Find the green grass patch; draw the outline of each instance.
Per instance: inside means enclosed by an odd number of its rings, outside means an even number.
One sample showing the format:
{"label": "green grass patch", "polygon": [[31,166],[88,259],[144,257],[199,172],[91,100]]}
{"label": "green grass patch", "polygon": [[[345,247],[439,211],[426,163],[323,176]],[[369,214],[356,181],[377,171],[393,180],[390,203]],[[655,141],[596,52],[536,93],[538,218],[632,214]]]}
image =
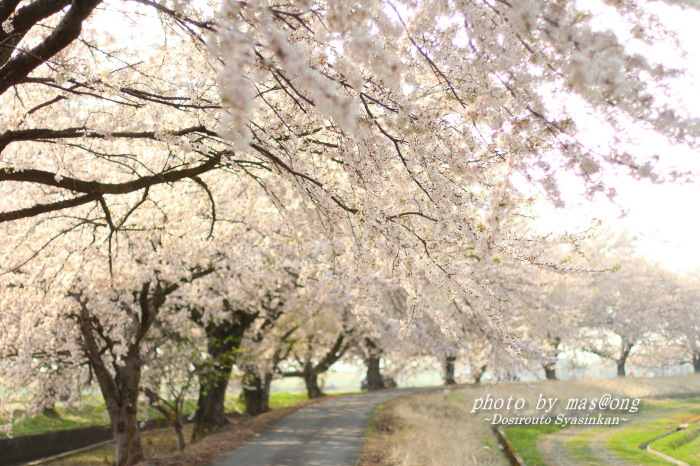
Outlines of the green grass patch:
{"label": "green grass patch", "polygon": [[[115,458],[114,443],[110,442],[101,446],[90,449],[74,455],[63,457],[47,463],[41,463],[53,466],[92,466],[103,465],[110,466],[114,464]],[[172,429],[167,429],[162,431],[142,433],[141,437],[145,458],[151,458],[166,455],[177,451],[177,444],[176,437]],[[185,438],[188,444],[190,440],[192,425],[186,425],[184,429]]]}
{"label": "green grass patch", "polygon": [[520,455],[526,465],[545,464],[538,449],[537,444],[540,437],[559,431],[562,427],[558,425],[551,424],[549,425],[526,425],[509,427],[504,429],[507,436],[513,446]]}
{"label": "green grass patch", "polygon": [[[639,440],[639,437],[628,432],[611,441],[610,437],[606,442],[606,448],[610,449],[610,454],[627,462],[627,464],[633,464],[643,466],[668,465],[668,463],[639,449],[637,446],[645,440]],[[610,427],[595,427],[597,428],[587,429],[569,439],[565,445],[567,457],[571,460],[583,464],[594,464],[600,461],[596,454],[595,450],[601,448],[600,444],[596,444],[596,437],[606,432]]]}
{"label": "green grass patch", "polygon": [[[274,392],[270,394],[269,403],[270,409],[279,409],[293,406],[309,399],[307,393],[281,392]],[[228,412],[235,412],[244,413],[246,408],[244,402],[240,396],[227,396],[225,400],[225,410]]]}
{"label": "green grass patch", "polygon": [[275,392],[270,394],[270,399],[269,403],[271,409],[277,409],[289,407],[293,406],[302,402],[308,400],[308,395],[305,393],[303,393]]}
{"label": "green grass patch", "polygon": [[465,404],[469,402],[473,402],[473,398],[474,398],[472,394],[462,393],[452,393],[445,396],[445,399],[449,401],[458,403]]}

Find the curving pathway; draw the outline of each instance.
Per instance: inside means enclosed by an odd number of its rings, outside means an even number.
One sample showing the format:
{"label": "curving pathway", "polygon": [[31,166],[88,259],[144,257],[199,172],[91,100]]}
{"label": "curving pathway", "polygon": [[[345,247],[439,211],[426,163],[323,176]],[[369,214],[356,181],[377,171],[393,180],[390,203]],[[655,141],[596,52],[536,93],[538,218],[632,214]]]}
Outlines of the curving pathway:
{"label": "curving pathway", "polygon": [[331,397],[319,403],[300,409],[279,421],[276,425],[234,451],[212,463],[211,466],[244,465],[269,466],[285,465],[332,466],[354,465],[358,455],[372,412],[377,405],[397,397],[426,390],[413,388],[388,390],[343,396]]}

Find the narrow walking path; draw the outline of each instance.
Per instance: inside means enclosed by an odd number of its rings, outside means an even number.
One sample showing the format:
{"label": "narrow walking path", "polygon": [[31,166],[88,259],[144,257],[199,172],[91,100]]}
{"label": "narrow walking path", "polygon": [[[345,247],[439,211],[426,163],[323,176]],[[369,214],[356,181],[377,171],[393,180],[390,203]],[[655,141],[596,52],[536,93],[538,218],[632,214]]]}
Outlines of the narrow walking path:
{"label": "narrow walking path", "polygon": [[275,426],[219,460],[213,462],[210,466],[243,465],[270,466],[284,465],[333,466],[353,465],[358,455],[372,412],[377,405],[394,398],[425,390],[424,389],[397,389],[334,397],[330,397],[322,402],[301,409],[283,419]]}

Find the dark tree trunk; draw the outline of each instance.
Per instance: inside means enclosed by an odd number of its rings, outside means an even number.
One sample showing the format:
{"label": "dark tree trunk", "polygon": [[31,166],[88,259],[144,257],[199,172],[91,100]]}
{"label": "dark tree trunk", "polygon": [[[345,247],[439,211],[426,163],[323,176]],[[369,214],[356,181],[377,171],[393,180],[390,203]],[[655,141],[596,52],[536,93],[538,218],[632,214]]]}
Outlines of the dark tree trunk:
{"label": "dark tree trunk", "polygon": [[694,369],[694,373],[699,374],[700,374],[700,352],[695,352],[693,355],[693,361],[692,361]]}
{"label": "dark tree trunk", "polygon": [[384,389],[385,385],[381,374],[380,367],[380,356],[371,356],[367,360],[367,372],[366,376],[367,384],[367,389],[371,391]]}
{"label": "dark tree trunk", "polygon": [[[87,298],[80,293],[70,294],[79,303],[79,311],[77,321],[82,338],[83,349],[100,387],[110,418],[116,445],[116,466],[131,466],[143,460],[143,451],[137,421],[138,400],[142,367],[141,344],[155,321],[159,310],[165,302],[167,296],[178,289],[180,285],[158,281],[142,283],[140,290],[134,293],[138,300],[138,311],[132,308],[129,314],[133,324],[126,335],[128,344],[124,356],[113,353],[114,342],[105,332],[99,320],[89,311]],[[207,269],[191,275],[190,281],[211,274],[214,269]],[[106,368],[111,365],[113,372]]]}
{"label": "dark tree trunk", "polygon": [[380,369],[381,355],[381,351],[372,339],[368,338],[365,338],[365,342],[368,352],[368,356],[366,360],[367,368],[366,378],[367,388],[370,391],[385,389],[386,388],[384,382]]}
{"label": "dark tree trunk", "polygon": [[177,435],[177,439],[178,451],[183,451],[186,445],[184,435],[184,431],[182,421],[177,415],[176,417],[173,426]]}
{"label": "dark tree trunk", "polygon": [[545,372],[545,376],[547,380],[557,380],[556,371],[556,359],[559,353],[559,349],[558,348],[561,343],[561,337],[554,337],[549,343],[552,349],[552,358],[547,362],[543,362],[543,368]]}
{"label": "dark tree trunk", "polygon": [[[122,358],[122,364],[113,365],[116,372],[113,376],[106,367],[95,336],[93,320],[87,307],[87,302],[80,300],[81,309],[78,321],[83,338],[84,347],[88,356],[90,365],[95,374],[110,417],[115,443],[116,466],[131,466],[143,460],[143,451],[137,421],[137,413],[140,377],[142,365],[139,344],[131,344],[128,351]],[[144,297],[142,307],[148,312],[154,311]],[[145,286],[141,296],[147,296],[148,290]]]}
{"label": "dark tree trunk", "polygon": [[224,403],[229,380],[232,370],[232,366],[228,365],[222,368],[211,369],[206,375],[202,375],[200,386],[196,412],[193,420],[194,424],[192,435],[193,440],[201,438],[214,428],[225,424],[226,422]]}
{"label": "dark tree trunk", "polygon": [[246,373],[243,380],[243,397],[246,408],[246,414],[253,416],[261,414],[270,410],[269,403],[270,386],[273,377],[271,373],[265,374],[262,378],[256,374]]}
{"label": "dark tree trunk", "polygon": [[620,357],[616,360],[617,368],[617,377],[626,377],[626,363],[630,353],[634,345],[628,344],[623,344],[623,345]]}
{"label": "dark tree trunk", "polygon": [[123,368],[119,368],[115,379],[117,387],[116,397],[111,390],[105,391],[100,383],[108,411],[110,415],[116,446],[115,450],[116,466],[126,466],[135,464],[144,459],[137,418],[137,413],[139,386],[141,371],[141,362],[138,354],[130,354],[125,357]]}
{"label": "dark tree trunk", "polygon": [[626,363],[626,359],[620,359],[622,360],[617,360],[617,377],[626,377],[626,369],[625,367]]}
{"label": "dark tree trunk", "polygon": [[543,368],[545,372],[545,376],[547,380],[557,380],[556,371],[556,363],[543,363]]}
{"label": "dark tree trunk", "polygon": [[305,384],[307,390],[307,394],[309,399],[319,398],[325,396],[320,387],[318,383],[318,375],[313,371],[313,367],[308,367],[309,370],[305,370],[303,376]]}
{"label": "dark tree trunk", "polygon": [[444,385],[456,385],[455,374],[455,365],[457,358],[454,356],[449,355],[445,357],[444,374]]}

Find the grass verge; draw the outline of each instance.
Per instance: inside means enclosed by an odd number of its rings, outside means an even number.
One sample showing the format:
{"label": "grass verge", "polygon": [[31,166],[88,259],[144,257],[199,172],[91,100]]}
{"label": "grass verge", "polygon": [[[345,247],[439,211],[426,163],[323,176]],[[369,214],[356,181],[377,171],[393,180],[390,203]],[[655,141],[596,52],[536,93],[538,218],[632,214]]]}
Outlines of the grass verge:
{"label": "grass verge", "polygon": [[392,441],[391,437],[399,433],[405,426],[400,418],[394,414],[392,407],[389,403],[383,403],[376,407],[373,413],[364,439],[362,448],[355,466],[367,466],[383,464],[391,464],[390,461],[391,454],[387,447]]}
{"label": "grass verge", "polygon": [[[48,432],[94,426],[109,425],[109,419],[104,402],[69,408],[57,406],[54,412],[39,415],[22,420],[15,425],[12,432],[14,437],[39,434]],[[297,393],[280,392],[271,394],[270,403],[271,409],[279,409],[293,406],[309,398],[305,393]],[[145,403],[138,409],[142,419],[157,419],[162,418],[162,414]],[[236,397],[229,397],[226,402],[227,412],[243,412],[245,408],[244,404]],[[187,400],[184,413],[194,412],[196,400]],[[6,438],[5,433],[0,433],[0,438]],[[22,413],[17,411],[16,416],[21,417]],[[0,420],[0,425],[9,421]]]}

